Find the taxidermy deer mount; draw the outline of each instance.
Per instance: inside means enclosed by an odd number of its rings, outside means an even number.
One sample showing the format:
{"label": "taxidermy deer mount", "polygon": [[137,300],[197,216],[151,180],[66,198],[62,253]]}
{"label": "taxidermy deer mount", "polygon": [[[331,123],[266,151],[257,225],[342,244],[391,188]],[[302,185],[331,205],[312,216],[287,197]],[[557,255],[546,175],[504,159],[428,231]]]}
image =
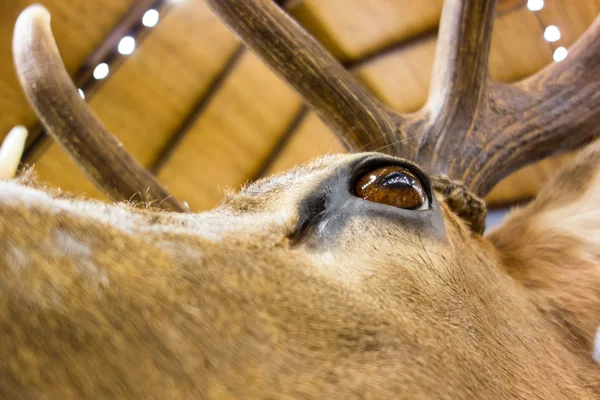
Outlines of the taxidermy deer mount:
{"label": "taxidermy deer mount", "polygon": [[[448,0],[444,5],[429,101],[420,112],[407,115],[394,114],[363,88],[311,37],[270,0],[207,0],[217,15],[259,56],[294,86],[354,153],[327,157],[260,181],[230,195],[213,211],[197,214],[172,211],[188,211],[135,162],[87,108],[65,70],[51,32],[49,15],[42,6],[31,6],[18,18],[14,38],[15,65],[24,91],[45,128],[115,202],[146,192],[164,211],[71,198],[38,186],[28,174],[0,184],[0,398],[78,397],[241,398],[540,398],[596,399],[600,393],[600,372],[594,340],[600,321],[600,143],[592,143],[548,183],[531,205],[512,213],[502,226],[484,237],[485,195],[501,178],[526,164],[591,142],[600,129],[600,18],[570,50],[568,58],[519,83],[504,86],[489,79],[487,65],[496,0]],[[23,142],[22,130],[10,136],[1,154],[10,172]]]}

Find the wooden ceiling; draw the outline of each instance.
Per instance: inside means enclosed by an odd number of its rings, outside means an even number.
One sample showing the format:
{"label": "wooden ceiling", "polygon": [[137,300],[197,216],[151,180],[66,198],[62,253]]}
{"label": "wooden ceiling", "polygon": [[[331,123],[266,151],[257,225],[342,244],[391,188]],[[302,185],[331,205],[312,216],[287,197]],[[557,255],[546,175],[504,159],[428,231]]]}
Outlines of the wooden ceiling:
{"label": "wooden ceiling", "polygon": [[[128,56],[88,101],[94,112],[141,164],[150,169],[175,196],[189,203],[194,211],[210,208],[220,201],[224,187],[236,188],[248,181],[305,162],[320,154],[344,151],[339,142],[317,117],[305,107],[300,97],[251,53],[242,46],[201,0],[166,0],[171,2],[161,10],[161,22],[148,33],[132,55]],[[289,13],[310,32],[368,88],[392,108],[400,112],[414,111],[424,104],[428,89],[442,0],[298,0],[285,3]],[[600,0],[547,0],[544,9],[534,14],[525,7],[526,1],[501,0],[493,35],[490,65],[491,76],[503,83],[521,79],[551,63],[554,47],[571,45],[600,13]],[[106,39],[132,7],[140,7],[141,0],[41,0],[51,13],[56,39],[69,72],[74,74]],[[34,1],[13,0],[0,4],[0,56],[5,62],[0,65],[0,137],[17,124],[33,126],[37,121],[22,95],[12,64],[11,47],[12,28],[19,12]],[[41,179],[62,189],[103,198],[57,144],[51,144],[34,163]],[[493,205],[531,198],[557,165],[568,159],[567,155],[523,169],[499,184],[487,199]],[[552,24],[558,26],[563,34],[558,42],[551,44],[543,40],[543,27]]]}

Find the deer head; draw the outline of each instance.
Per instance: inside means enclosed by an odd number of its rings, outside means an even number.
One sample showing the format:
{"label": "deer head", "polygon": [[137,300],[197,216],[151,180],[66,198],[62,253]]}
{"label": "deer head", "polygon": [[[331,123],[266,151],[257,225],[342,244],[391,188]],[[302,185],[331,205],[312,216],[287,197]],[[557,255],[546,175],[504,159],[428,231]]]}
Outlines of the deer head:
{"label": "deer head", "polygon": [[[228,197],[214,211],[198,214],[158,211],[70,198],[36,186],[25,177],[0,183],[0,395],[11,398],[27,397],[302,398],[596,398],[600,391],[600,368],[594,361],[594,337],[600,322],[600,214],[595,211],[600,195],[600,144],[593,143],[551,181],[532,204],[514,213],[502,227],[482,237],[485,206],[480,199],[501,177],[527,163],[587,143],[599,130],[600,19],[571,50],[569,58],[516,85],[498,85],[487,78],[487,57],[496,2],[483,0],[449,0],[444,7],[431,98],[421,112],[400,116],[386,109],[350,77],[310,36],[268,0],[208,0],[218,15],[252,48],[301,93],[356,154],[326,157],[253,184]],[[46,128],[114,200],[125,200],[142,191],[169,210],[186,210],[124,151],[86,107],[62,66],[45,9],[35,5],[22,13],[15,30],[15,61],[24,90]]]}

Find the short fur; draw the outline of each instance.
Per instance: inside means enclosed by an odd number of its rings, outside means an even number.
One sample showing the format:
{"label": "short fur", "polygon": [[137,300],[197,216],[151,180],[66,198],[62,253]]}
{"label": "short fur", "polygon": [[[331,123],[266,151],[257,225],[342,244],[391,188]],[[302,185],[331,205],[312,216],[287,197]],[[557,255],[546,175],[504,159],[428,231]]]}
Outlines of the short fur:
{"label": "short fur", "polygon": [[323,243],[311,237],[299,243],[291,240],[300,218],[298,205],[327,179],[362,155],[330,156],[247,187],[211,212],[189,215],[158,212],[71,198],[36,187],[26,178],[0,183],[0,398],[245,398],[285,398],[572,399],[597,399],[600,392],[600,369],[592,357],[593,339],[600,320],[600,214],[594,208],[600,198],[600,143],[591,146],[549,183],[534,203],[516,213],[486,239],[470,232],[459,218],[441,204],[445,236],[424,235],[416,226],[355,214]]}

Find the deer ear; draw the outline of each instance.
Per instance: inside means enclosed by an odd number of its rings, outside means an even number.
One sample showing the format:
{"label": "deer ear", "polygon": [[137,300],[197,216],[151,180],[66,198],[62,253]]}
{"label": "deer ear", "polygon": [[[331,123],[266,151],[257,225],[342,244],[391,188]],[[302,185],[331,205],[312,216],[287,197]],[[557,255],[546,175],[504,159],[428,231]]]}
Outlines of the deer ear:
{"label": "deer ear", "polygon": [[595,348],[594,341],[600,322],[600,140],[581,151],[547,183],[534,201],[525,208],[512,212],[501,226],[488,234],[488,238],[497,248],[506,271],[522,284],[538,307],[566,336],[575,350],[587,352],[591,359]]}

